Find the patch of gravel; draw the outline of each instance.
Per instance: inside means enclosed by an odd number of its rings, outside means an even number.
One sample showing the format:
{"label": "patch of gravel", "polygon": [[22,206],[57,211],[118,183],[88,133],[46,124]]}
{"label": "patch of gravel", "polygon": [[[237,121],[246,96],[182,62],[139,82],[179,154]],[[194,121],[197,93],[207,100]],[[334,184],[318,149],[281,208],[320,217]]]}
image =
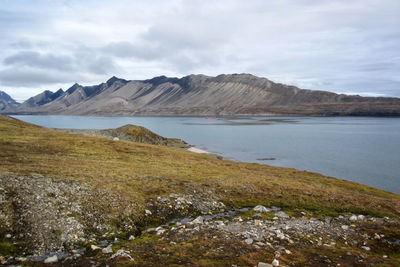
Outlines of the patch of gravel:
{"label": "patch of gravel", "polygon": [[[94,188],[83,183],[55,179],[39,176],[20,176],[16,177],[0,176],[0,218],[1,224],[12,237],[12,241],[24,243],[30,248],[30,252],[37,255],[51,251],[60,250],[73,247],[76,243],[84,243],[94,239],[96,235],[100,235],[112,231],[109,222],[113,217],[114,208],[129,210],[129,206],[124,205],[124,201],[118,196],[100,189]],[[133,225],[128,221],[126,224]]]}

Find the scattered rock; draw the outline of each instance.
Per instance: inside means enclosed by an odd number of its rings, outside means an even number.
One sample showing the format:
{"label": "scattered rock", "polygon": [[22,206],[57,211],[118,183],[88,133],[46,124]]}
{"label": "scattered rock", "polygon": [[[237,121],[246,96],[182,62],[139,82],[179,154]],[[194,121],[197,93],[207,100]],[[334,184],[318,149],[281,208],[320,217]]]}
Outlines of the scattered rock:
{"label": "scattered rock", "polygon": [[121,140],[117,137],[114,137],[113,140],[114,141],[118,141]]}
{"label": "scattered rock", "polygon": [[130,234],[129,239],[130,241],[135,240],[135,236],[131,235]]}
{"label": "scattered rock", "polygon": [[363,249],[367,251],[370,251],[371,250],[370,247],[366,246],[362,246]]}
{"label": "scattered rock", "polygon": [[344,230],[348,230],[349,228],[349,226],[347,225],[343,225],[340,227]]}
{"label": "scattered rock", "polygon": [[152,215],[152,212],[151,211],[146,209],[145,212],[146,215]]}
{"label": "scattered rock", "polygon": [[54,256],[49,257],[44,260],[44,263],[55,263],[59,260],[58,259],[57,255],[52,255]]}
{"label": "scattered rock", "polygon": [[275,259],[272,261],[272,266],[279,266],[279,260]]}

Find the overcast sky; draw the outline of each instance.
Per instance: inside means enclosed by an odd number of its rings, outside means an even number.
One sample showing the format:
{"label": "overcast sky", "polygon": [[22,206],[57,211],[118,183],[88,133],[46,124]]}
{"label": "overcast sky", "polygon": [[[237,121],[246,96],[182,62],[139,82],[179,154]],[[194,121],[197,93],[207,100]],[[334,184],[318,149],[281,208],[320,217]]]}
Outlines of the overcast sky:
{"label": "overcast sky", "polygon": [[89,0],[83,1],[63,0],[0,0],[0,89],[21,101],[44,90],[68,89],[75,82],[85,85],[97,84],[105,81],[113,75],[130,80],[145,79],[161,75],[181,77],[193,73],[197,74],[216,75],[223,73],[248,73],[304,88],[365,95],[400,96],[400,0],[276,0],[272,1],[258,0],[187,0],[109,1]]}

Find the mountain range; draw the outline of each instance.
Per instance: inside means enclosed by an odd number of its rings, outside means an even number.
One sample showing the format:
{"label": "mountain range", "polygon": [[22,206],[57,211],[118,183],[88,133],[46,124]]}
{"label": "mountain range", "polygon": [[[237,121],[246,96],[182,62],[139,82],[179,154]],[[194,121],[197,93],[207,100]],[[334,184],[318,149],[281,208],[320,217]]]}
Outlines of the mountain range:
{"label": "mountain range", "polygon": [[180,78],[172,78],[161,76],[146,80],[126,80],[114,77],[102,84],[91,86],[83,86],[76,83],[66,91],[60,89],[56,92],[46,91],[31,98],[20,104],[12,103],[5,105],[0,103],[0,112],[11,114],[54,114],[77,115],[144,115],[199,116],[250,115],[308,115],[327,116],[344,115],[367,116],[400,116],[400,98],[376,97],[363,97],[356,95],[350,95],[338,94],[325,91],[307,90],[296,87],[275,82],[249,74],[223,74],[215,77],[200,75],[191,75]]}

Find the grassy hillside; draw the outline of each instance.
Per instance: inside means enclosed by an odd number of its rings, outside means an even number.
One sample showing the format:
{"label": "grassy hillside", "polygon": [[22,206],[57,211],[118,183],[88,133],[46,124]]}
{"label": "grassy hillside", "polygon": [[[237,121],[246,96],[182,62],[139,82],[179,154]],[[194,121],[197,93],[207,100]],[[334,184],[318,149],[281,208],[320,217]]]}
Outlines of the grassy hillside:
{"label": "grassy hillside", "polygon": [[[110,227],[109,232],[113,231],[122,235],[136,234],[150,225],[159,225],[172,218],[192,215],[196,216],[205,211],[206,213],[243,207],[260,205],[281,207],[287,213],[294,216],[302,211],[313,217],[335,216],[352,213],[374,216],[398,217],[400,213],[400,196],[366,186],[304,171],[250,163],[241,163],[217,159],[177,148],[125,141],[114,141],[96,137],[64,133],[30,124],[8,117],[0,116],[0,176],[5,186],[12,184],[23,184],[25,189],[19,193],[16,188],[14,194],[23,200],[25,192],[30,192],[36,188],[41,199],[45,199],[52,209],[57,209],[58,214],[46,218],[58,217],[75,198],[80,204],[78,208],[68,208],[72,217],[85,227],[85,233],[93,231],[93,237],[102,233],[99,225]],[[25,244],[22,240],[20,248],[13,248],[5,237],[6,221],[0,219],[0,255],[24,248]],[[191,208],[182,210],[167,204],[156,204],[171,196],[178,199],[176,203],[181,204],[178,196],[190,196],[190,202]],[[14,199],[9,206],[3,206],[0,211],[7,215],[2,216],[16,222],[15,213],[22,213],[17,209],[29,207],[19,205],[20,201]],[[57,236],[65,237],[64,228],[49,232],[57,243]],[[389,227],[387,230],[395,236],[399,235],[398,231]],[[25,231],[24,227],[14,227],[14,233]],[[61,204],[57,202],[61,196],[70,198]],[[34,222],[35,218],[25,219],[22,224]],[[142,239],[136,248],[145,250]],[[47,248],[37,247],[32,244],[27,244],[38,251]],[[81,241],[85,243],[95,241],[89,238]],[[6,193],[3,198],[10,198],[11,193]],[[146,240],[149,247],[153,239]],[[30,204],[32,199],[24,199]],[[211,203],[212,208],[208,208],[207,203]],[[51,186],[52,191],[45,191]],[[173,253],[180,253],[178,248]],[[152,215],[148,216],[147,209]]]}
{"label": "grassy hillside", "polygon": [[204,189],[213,188],[220,199],[233,206],[242,206],[260,204],[270,204],[331,212],[358,212],[379,215],[400,215],[400,196],[395,194],[354,183],[327,177],[318,174],[286,168],[272,167],[265,165],[224,161],[178,149],[131,142],[111,141],[100,138],[66,134],[36,126],[6,117],[0,117],[0,171],[22,175],[33,174],[87,182],[110,191],[116,191],[128,199],[134,196],[135,200],[146,204],[146,199],[183,191],[190,185]]}

